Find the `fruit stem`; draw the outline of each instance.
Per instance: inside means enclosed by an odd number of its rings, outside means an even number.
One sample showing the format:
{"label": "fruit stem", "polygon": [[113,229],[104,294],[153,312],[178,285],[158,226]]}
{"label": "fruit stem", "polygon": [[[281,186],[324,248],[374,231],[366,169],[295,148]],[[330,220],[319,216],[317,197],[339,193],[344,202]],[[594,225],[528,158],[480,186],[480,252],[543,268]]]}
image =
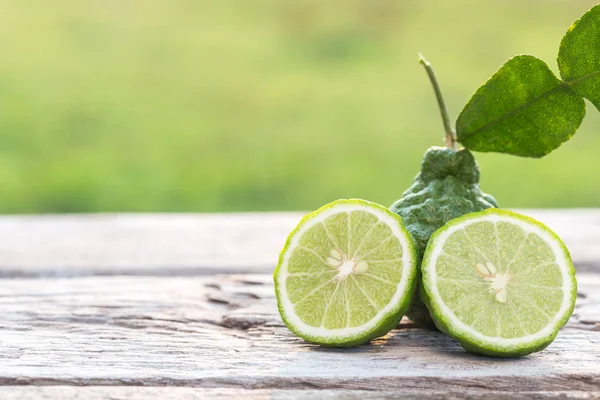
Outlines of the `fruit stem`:
{"label": "fruit stem", "polygon": [[451,126],[447,107],[445,102],[438,82],[431,64],[424,58],[422,54],[419,54],[419,61],[424,67],[428,75],[436,95],[437,100],[445,130],[445,141],[446,147],[451,149],[456,150],[456,140],[455,133]]}

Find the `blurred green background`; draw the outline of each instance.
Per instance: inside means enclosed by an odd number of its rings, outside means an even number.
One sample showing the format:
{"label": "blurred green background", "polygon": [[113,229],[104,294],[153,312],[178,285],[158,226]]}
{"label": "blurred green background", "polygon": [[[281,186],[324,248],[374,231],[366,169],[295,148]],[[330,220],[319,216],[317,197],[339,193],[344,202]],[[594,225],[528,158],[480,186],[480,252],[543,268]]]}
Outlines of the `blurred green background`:
{"label": "blurred green background", "polygon": [[[434,65],[454,119],[472,94],[507,59],[519,53],[531,53],[545,60],[555,70],[559,41],[570,24],[597,2],[580,0],[506,0],[502,1],[332,0],[328,1],[274,0],[96,0],[2,0],[0,19],[0,213],[127,211],[226,211],[311,209],[341,197],[361,197],[389,205],[410,185],[426,147],[443,144],[443,129],[430,85],[416,55],[421,51]],[[482,187],[506,207],[600,207],[600,115],[588,102],[588,116],[574,138],[541,161],[496,154],[476,154],[482,170]]]}

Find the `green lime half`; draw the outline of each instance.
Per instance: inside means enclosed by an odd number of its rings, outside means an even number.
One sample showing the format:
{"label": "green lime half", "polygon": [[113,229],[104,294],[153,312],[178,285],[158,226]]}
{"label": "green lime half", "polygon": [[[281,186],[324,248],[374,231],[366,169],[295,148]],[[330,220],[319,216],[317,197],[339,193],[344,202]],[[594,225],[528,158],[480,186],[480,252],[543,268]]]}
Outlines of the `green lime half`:
{"label": "green lime half", "polygon": [[385,334],[396,326],[410,302],[416,282],[417,249],[412,237],[405,228],[400,217],[380,205],[362,200],[351,199],[335,201],[305,216],[289,237],[281,253],[278,265],[274,273],[275,287],[279,310],[283,320],[290,330],[305,340],[328,346],[344,347],[358,345]]}
{"label": "green lime half", "polygon": [[456,339],[467,350],[481,354],[506,357],[524,355],[544,349],[553,341],[559,330],[569,319],[574,309],[577,287],[574,268],[567,249],[559,237],[548,228],[534,219],[504,210],[491,209],[469,214],[451,221],[435,232],[429,242],[422,264],[423,284],[422,295],[438,328]]}

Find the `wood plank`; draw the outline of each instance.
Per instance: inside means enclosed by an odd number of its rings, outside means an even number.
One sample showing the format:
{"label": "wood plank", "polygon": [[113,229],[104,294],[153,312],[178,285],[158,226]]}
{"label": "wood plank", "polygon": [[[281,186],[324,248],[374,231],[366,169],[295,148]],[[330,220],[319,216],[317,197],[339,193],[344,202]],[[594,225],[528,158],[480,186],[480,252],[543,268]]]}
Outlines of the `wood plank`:
{"label": "wood plank", "polygon": [[[0,216],[0,277],[122,275],[164,275],[193,276],[217,273],[267,273],[273,270],[280,250],[288,234],[302,217],[303,213],[288,213],[177,214],[107,214],[85,215]],[[568,245],[577,268],[581,271],[600,271],[600,209],[570,210],[519,210],[544,222],[558,233]]]}
{"label": "wood plank", "polygon": [[198,275],[272,270],[278,253],[288,233],[301,217],[300,213],[253,213],[249,214],[121,214],[0,216],[0,277],[59,276],[77,276],[122,274],[131,275]]}
{"label": "wood plank", "polygon": [[[0,388],[0,397],[4,400],[43,400],[47,399],[78,400],[84,398],[90,400],[153,400],[173,399],[198,400],[209,398],[226,400],[243,398],[247,400],[258,400],[275,399],[282,400],[327,399],[366,400],[376,399],[389,400],[401,398],[406,400],[419,399],[495,400],[508,397],[506,392],[481,389],[436,391],[410,390],[383,391],[349,390],[342,389],[336,390],[325,389],[319,390],[254,389],[161,387],[147,387],[139,386],[119,387],[93,386],[89,387],[55,386],[28,387],[20,386],[6,386]],[[600,398],[600,392],[564,391],[553,392],[549,391],[525,391],[518,393],[514,393],[509,397],[516,399],[596,399]]]}
{"label": "wood plank", "polygon": [[0,289],[0,385],[182,386],[255,390],[368,390],[440,393],[448,390],[466,394],[490,390],[507,393],[524,392],[572,393],[600,391],[600,274],[579,274],[579,297],[575,315],[553,344],[545,351],[526,357],[510,360],[495,359],[467,354],[452,340],[438,332],[421,330],[406,322],[383,338],[354,349],[327,349],[306,343],[292,335],[282,324],[276,310],[270,275],[205,276],[201,277],[130,277],[126,276],[3,280]]}

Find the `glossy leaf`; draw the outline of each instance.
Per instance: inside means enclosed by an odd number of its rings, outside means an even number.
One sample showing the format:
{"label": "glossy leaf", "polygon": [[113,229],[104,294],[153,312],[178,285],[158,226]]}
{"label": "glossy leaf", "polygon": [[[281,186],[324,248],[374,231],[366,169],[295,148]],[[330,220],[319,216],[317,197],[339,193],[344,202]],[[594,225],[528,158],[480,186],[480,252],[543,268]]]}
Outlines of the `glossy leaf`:
{"label": "glossy leaf", "polygon": [[561,41],[558,58],[559,69],[562,79],[579,94],[588,99],[600,110],[600,5],[596,5],[571,26]]}
{"label": "glossy leaf", "polygon": [[467,148],[474,151],[506,153],[526,157],[542,157],[558,147],[575,133],[585,114],[585,104],[582,98],[563,82],[559,80],[543,61],[528,55],[521,55],[508,60],[492,78],[479,88],[462,111],[456,123],[457,139]]}

